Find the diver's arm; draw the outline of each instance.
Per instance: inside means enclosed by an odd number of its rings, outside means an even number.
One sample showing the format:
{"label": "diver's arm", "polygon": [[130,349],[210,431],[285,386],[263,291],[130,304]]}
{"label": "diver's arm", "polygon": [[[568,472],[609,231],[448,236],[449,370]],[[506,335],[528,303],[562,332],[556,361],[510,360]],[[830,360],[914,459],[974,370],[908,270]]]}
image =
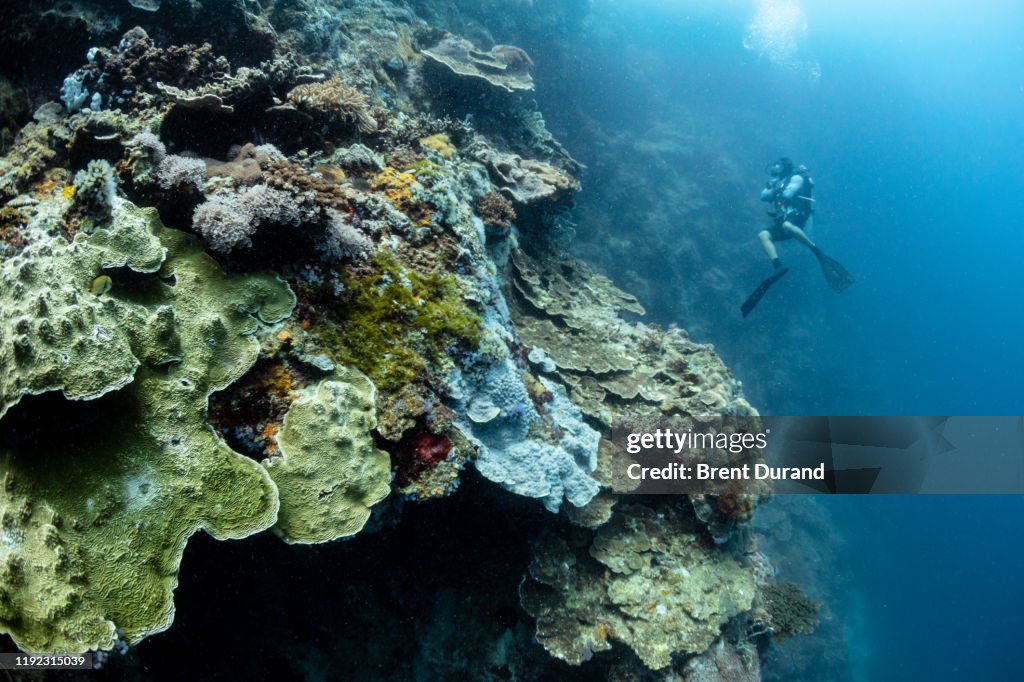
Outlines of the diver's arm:
{"label": "diver's arm", "polygon": [[773,184],[769,182],[767,186],[762,190],[760,197],[760,201],[771,201],[775,198],[776,190]]}
{"label": "diver's arm", "polygon": [[798,175],[794,175],[790,180],[786,187],[782,192],[782,198],[788,202],[798,196],[804,185],[804,180],[802,176]]}

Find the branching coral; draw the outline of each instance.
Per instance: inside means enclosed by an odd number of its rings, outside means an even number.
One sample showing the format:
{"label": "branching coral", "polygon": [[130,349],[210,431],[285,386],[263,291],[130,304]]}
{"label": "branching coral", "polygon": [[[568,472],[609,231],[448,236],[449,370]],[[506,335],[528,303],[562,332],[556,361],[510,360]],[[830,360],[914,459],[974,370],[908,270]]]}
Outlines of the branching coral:
{"label": "branching coral", "polygon": [[86,167],[75,175],[72,207],[75,214],[76,226],[89,231],[95,227],[108,222],[116,194],[116,184],[110,164],[104,160],[92,160]]}
{"label": "branching coral", "polygon": [[362,93],[339,78],[335,77],[322,82],[298,85],[288,93],[288,100],[298,108],[312,114],[325,121],[351,127],[364,134],[376,132],[378,126],[366,98]]}
{"label": "branching coral", "polygon": [[216,57],[210,45],[188,45],[159,48],[142,28],[136,27],[126,33],[115,50],[96,48],[90,52],[90,62],[67,78],[62,89],[62,99],[68,109],[75,111],[87,105],[94,109],[109,108],[138,108],[148,104],[146,97],[155,91],[155,84],[160,83],[182,88],[194,87],[202,82],[223,76],[231,70],[228,62],[221,57]]}
{"label": "branching coral", "polygon": [[180,188],[184,189],[201,190],[206,179],[207,171],[206,163],[201,159],[176,155],[171,155],[165,157],[159,164],[157,168],[156,179],[158,186],[165,190]]}
{"label": "branching coral", "polygon": [[321,175],[312,174],[300,165],[288,161],[281,156],[270,155],[266,160],[260,162],[267,184],[272,187],[290,192],[294,194],[312,193],[317,203],[322,206],[338,210],[345,210],[349,207],[352,197],[351,193],[330,179]]}
{"label": "branching coral", "polygon": [[507,230],[517,218],[511,202],[499,192],[492,190],[483,196],[477,203],[477,211],[480,217],[487,226],[503,231]]}
{"label": "branching coral", "polygon": [[761,594],[765,608],[769,614],[774,637],[781,640],[798,634],[813,632],[818,623],[816,617],[822,605],[808,598],[796,584],[787,582],[769,584],[762,587]]}
{"label": "branching coral", "polygon": [[266,226],[298,226],[304,223],[313,223],[319,219],[320,211],[310,196],[296,197],[289,193],[263,185],[257,185],[240,191],[216,195],[196,208],[193,218],[193,226],[207,241],[213,249],[225,254],[251,246],[253,233]]}

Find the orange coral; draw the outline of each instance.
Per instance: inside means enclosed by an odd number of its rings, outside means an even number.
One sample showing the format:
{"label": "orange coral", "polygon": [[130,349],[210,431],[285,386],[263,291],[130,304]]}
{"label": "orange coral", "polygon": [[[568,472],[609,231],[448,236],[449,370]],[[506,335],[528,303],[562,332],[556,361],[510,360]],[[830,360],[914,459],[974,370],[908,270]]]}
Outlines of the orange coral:
{"label": "orange coral", "polygon": [[599,621],[596,626],[593,634],[595,641],[604,642],[608,640],[609,636],[614,635],[614,626],[610,623],[606,621]]}
{"label": "orange coral", "polygon": [[433,216],[434,211],[426,202],[418,201],[413,195],[412,190],[417,181],[415,176],[411,173],[398,171],[392,167],[387,167],[376,177],[371,185],[371,190],[383,192],[388,201],[411,218],[415,222],[420,225],[427,225]]}
{"label": "orange coral", "polygon": [[288,399],[293,388],[293,382],[292,377],[287,368],[283,363],[273,365],[269,368],[262,381],[263,385],[271,395],[280,400]]}
{"label": "orange coral", "polygon": [[265,425],[261,432],[261,435],[265,440],[267,444],[266,449],[268,455],[273,455],[277,450],[276,436],[280,430],[280,424],[273,422]]}

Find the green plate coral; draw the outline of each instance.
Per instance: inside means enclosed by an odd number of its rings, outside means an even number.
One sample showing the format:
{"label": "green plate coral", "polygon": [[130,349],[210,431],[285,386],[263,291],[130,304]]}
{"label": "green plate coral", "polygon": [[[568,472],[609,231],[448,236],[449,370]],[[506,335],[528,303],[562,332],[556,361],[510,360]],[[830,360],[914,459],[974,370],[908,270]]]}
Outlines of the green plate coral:
{"label": "green plate coral", "polygon": [[291,404],[278,437],[278,454],[264,462],[280,492],[281,506],[279,520],[274,529],[286,542],[307,544],[324,542],[356,534],[369,518],[371,506],[386,497],[390,489],[390,462],[388,454],[374,447],[372,431],[376,424],[375,411],[376,390],[367,377],[355,369],[339,367],[328,377],[308,389]]}
{"label": "green plate coral", "polygon": [[[60,389],[72,397],[88,397],[132,383],[94,403],[100,411],[63,439],[45,438],[29,445],[8,433],[0,442],[0,631],[9,633],[20,648],[32,652],[79,652],[93,648],[110,648],[118,638],[131,644],[170,625],[173,615],[172,593],[186,540],[201,528],[219,539],[244,537],[274,525],[279,506],[276,488],[261,465],[227,448],[204,419],[208,396],[239,378],[256,361],[259,320],[270,323],[288,317],[296,300],[284,282],[271,275],[230,276],[223,273],[193,237],[161,226],[155,212],[120,203],[115,209],[113,227],[65,244],[27,251],[20,269],[57,275],[56,281],[34,280],[39,293],[17,292],[17,301],[67,302],[80,286],[79,307],[49,318],[56,340],[18,329],[14,344],[29,344],[28,355],[58,363],[45,371],[26,372],[37,379],[10,386],[10,374],[4,376],[3,397],[8,403],[26,393]],[[104,269],[112,279],[110,290],[94,302],[85,290]],[[6,300],[0,310],[5,328],[20,309]],[[134,254],[119,262],[114,253]],[[34,285],[22,276],[23,288]]]}
{"label": "green plate coral", "polygon": [[[62,240],[34,245],[0,265],[0,418],[25,395],[61,390],[68,399],[90,399],[120,388],[130,382],[141,361],[135,351],[141,344],[131,335],[148,327],[142,319],[150,313],[115,296],[104,295],[114,286],[97,288],[94,284],[109,269],[126,268],[139,273],[153,273],[161,267],[166,251],[154,234],[144,228],[145,217],[123,211],[117,224],[90,237],[80,234],[70,245]],[[123,324],[129,318],[135,318],[131,324]],[[145,348],[152,356],[155,348]]]}

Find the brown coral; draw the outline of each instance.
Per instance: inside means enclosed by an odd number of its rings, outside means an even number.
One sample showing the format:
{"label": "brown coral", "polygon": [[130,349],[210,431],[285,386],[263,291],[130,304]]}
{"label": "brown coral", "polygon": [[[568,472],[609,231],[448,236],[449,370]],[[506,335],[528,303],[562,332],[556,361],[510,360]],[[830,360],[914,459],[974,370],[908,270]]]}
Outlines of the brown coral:
{"label": "brown coral", "polygon": [[207,160],[207,172],[210,177],[222,177],[231,178],[238,185],[246,186],[264,183],[275,189],[289,192],[295,195],[312,192],[318,205],[343,211],[349,209],[351,196],[346,190],[324,171],[319,175],[311,173],[301,166],[289,161],[273,147],[263,145],[257,146],[250,143],[243,146],[226,162]]}
{"label": "brown coral", "polygon": [[325,121],[355,127],[361,134],[377,132],[378,123],[365,96],[361,92],[336,77],[322,82],[298,85],[288,93],[288,100],[294,106]]}
{"label": "brown coral", "polygon": [[181,87],[192,87],[213,76],[226,73],[229,69],[227,61],[214,55],[212,47],[208,42],[198,46],[192,44],[162,48],[156,47],[145,31],[137,27],[127,33],[121,42],[116,53],[108,53],[101,55],[106,61],[102,67],[107,75],[111,90],[120,85],[134,88],[147,83],[161,82]]}
{"label": "brown coral", "polygon": [[263,167],[269,164],[272,156],[268,149],[259,147],[250,143],[243,146],[226,161],[207,160],[207,177],[219,177],[230,178],[237,185],[247,186],[258,184],[265,180],[263,173]]}
{"label": "brown coral", "polygon": [[516,154],[492,148],[483,138],[479,138],[470,146],[469,153],[488,168],[494,183],[515,202],[522,205],[570,203],[574,194],[580,190],[579,180],[574,176],[547,163],[532,159],[525,159]]}
{"label": "brown coral", "polygon": [[222,57],[216,56],[210,44],[157,47],[148,34],[140,27],[135,27],[126,33],[115,50],[97,48],[90,62],[76,72],[76,77],[92,90],[103,96],[104,106],[111,108],[141,109],[151,103],[150,97],[159,93],[158,85],[186,89],[226,76],[230,71],[230,64]]}
{"label": "brown coral", "polygon": [[322,206],[344,211],[350,207],[351,194],[329,178],[307,172],[302,166],[283,159],[271,159],[264,167],[264,176],[268,185],[277,189],[285,190],[297,194],[312,192],[315,196],[316,202]]}
{"label": "brown coral", "polygon": [[405,170],[409,167],[418,162],[424,160],[423,155],[418,153],[410,147],[400,147],[387,158],[388,165],[399,170]]}
{"label": "brown coral", "polygon": [[766,585],[762,588],[761,593],[765,608],[770,615],[774,637],[781,640],[799,634],[812,633],[818,624],[817,615],[822,605],[807,597],[798,585],[788,582],[781,582]]}
{"label": "brown coral", "polygon": [[490,227],[497,228],[502,231],[507,230],[516,219],[516,215],[511,201],[499,192],[492,190],[483,196],[477,203],[477,211],[484,224]]}
{"label": "brown coral", "polygon": [[491,55],[497,58],[511,69],[530,69],[534,67],[534,62],[522,48],[510,45],[496,45],[490,51]]}
{"label": "brown coral", "polygon": [[25,218],[22,213],[15,208],[5,205],[0,211],[0,255],[6,250],[10,256],[21,251],[27,243],[19,230],[25,225]]}

